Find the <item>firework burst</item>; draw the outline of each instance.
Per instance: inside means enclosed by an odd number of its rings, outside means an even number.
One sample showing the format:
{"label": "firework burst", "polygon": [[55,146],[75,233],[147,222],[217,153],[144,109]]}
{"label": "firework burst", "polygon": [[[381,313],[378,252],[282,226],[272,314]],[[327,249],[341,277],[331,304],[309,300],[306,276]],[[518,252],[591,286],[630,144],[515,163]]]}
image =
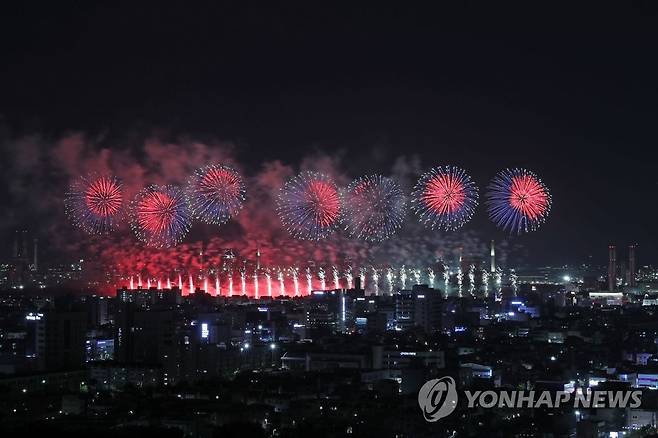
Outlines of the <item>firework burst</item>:
{"label": "firework burst", "polygon": [[550,211],[551,205],[551,196],[546,186],[534,173],[525,169],[506,169],[495,176],[489,185],[487,195],[487,201],[489,216],[493,222],[501,228],[517,234],[524,232],[535,231],[545,220]]}
{"label": "firework burst", "polygon": [[140,191],[133,201],[131,208],[131,226],[137,237],[148,246],[162,248],[175,246],[182,240],[189,230],[191,222],[191,215],[183,192],[180,188],[173,186],[158,186],[152,185]]}
{"label": "firework burst", "polygon": [[278,199],[278,214],[284,226],[295,238],[311,240],[316,240],[325,238],[331,234],[337,229],[342,214],[342,199],[334,182],[328,177],[322,174],[314,172],[304,172],[287,181],[280,191]]}
{"label": "firework burst", "polygon": [[197,170],[188,181],[187,190],[187,196],[190,208],[194,217],[204,222],[212,224],[223,224],[236,215],[241,210],[245,197],[245,185],[239,173],[231,167],[222,165],[210,165]]}
{"label": "firework burst", "polygon": [[346,205],[350,205],[350,210],[345,219],[345,230],[349,236],[372,242],[376,242],[387,239],[394,235],[402,225],[406,213],[404,193],[399,185],[394,179],[377,175],[373,175],[356,179],[348,186],[346,196]]}
{"label": "firework burst", "polygon": [[450,166],[443,166],[434,168],[422,175],[414,188],[412,195],[412,209],[416,214],[421,222],[430,228],[436,228],[447,231],[457,230],[470,220],[478,204],[478,189],[468,174],[461,168]]}
{"label": "firework burst", "polygon": [[71,183],[64,202],[66,213],[74,225],[91,234],[107,234],[117,228],[123,216],[123,191],[121,183],[115,177],[105,176],[94,176],[79,177]]}

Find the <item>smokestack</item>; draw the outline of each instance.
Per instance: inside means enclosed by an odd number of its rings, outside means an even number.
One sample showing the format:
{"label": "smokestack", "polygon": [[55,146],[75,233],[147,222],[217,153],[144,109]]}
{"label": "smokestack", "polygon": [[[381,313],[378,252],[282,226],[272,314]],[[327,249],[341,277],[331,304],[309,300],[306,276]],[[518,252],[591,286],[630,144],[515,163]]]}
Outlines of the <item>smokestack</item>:
{"label": "smokestack", "polygon": [[616,262],[616,247],[613,245],[609,245],[609,255],[608,278],[608,290],[611,292],[615,290],[616,282],[616,269],[617,271]]}
{"label": "smokestack", "polygon": [[629,284],[632,288],[636,286],[636,277],[635,279],[636,271],[635,249],[635,245],[630,245],[628,249],[629,253]]}
{"label": "smokestack", "polygon": [[15,236],[13,244],[13,249],[12,254],[14,259],[17,259],[18,257],[18,241],[19,233],[17,229],[15,232]]}
{"label": "smokestack", "polygon": [[22,234],[22,249],[21,258],[27,261],[29,260],[28,256],[27,243],[27,231],[23,229]]}
{"label": "smokestack", "polygon": [[491,273],[495,273],[496,269],[495,258],[495,249],[494,240],[491,240],[491,248],[490,253],[491,265],[490,267]]}
{"label": "smokestack", "polygon": [[33,240],[33,266],[34,271],[38,271],[38,239],[35,237]]}

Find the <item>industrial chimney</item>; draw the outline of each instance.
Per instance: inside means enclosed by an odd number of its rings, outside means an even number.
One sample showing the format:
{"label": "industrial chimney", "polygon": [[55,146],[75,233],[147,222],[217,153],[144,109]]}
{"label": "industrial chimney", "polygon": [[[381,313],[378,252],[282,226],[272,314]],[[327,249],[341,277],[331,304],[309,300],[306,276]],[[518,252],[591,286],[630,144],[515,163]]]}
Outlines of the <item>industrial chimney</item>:
{"label": "industrial chimney", "polygon": [[33,269],[34,271],[38,271],[38,239],[35,237],[33,240]]}
{"label": "industrial chimney", "polygon": [[615,290],[616,282],[616,269],[617,271],[616,262],[616,247],[613,245],[609,245],[609,255],[608,278],[608,289],[611,293]]}
{"label": "industrial chimney", "polygon": [[23,259],[27,265],[28,261],[29,262],[27,237],[27,231],[23,229],[22,234],[22,248],[21,259]]}
{"label": "industrial chimney", "polygon": [[629,263],[628,267],[629,271],[629,284],[632,288],[636,286],[636,268],[635,249],[635,245],[630,245],[628,249],[629,257]]}
{"label": "industrial chimney", "polygon": [[17,259],[19,255],[18,243],[19,239],[19,232],[17,229],[15,232],[14,238],[12,255],[14,259]]}

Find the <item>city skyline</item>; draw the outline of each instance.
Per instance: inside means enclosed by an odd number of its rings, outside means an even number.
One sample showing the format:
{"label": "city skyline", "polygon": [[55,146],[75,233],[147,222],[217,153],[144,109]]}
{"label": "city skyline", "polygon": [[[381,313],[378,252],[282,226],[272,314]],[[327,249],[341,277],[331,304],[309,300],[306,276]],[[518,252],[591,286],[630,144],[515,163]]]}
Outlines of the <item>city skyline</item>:
{"label": "city skyline", "polygon": [[222,0],[210,3],[40,4],[12,3],[0,12],[0,417],[0,436],[51,436],[111,438],[432,438],[658,438],[658,178],[653,151],[657,142],[658,7],[645,0],[610,6],[455,2],[351,4],[270,2],[262,5]]}

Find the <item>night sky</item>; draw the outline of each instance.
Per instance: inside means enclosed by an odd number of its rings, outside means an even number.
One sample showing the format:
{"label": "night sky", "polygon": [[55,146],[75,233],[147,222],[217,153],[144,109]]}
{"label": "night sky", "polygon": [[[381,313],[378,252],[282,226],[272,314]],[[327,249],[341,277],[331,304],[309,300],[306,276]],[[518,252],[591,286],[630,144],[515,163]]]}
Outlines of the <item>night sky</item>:
{"label": "night sky", "polygon": [[[242,8],[237,1],[218,6],[189,8],[177,7],[102,8],[84,3],[68,8],[53,4],[47,9],[20,9],[1,13],[0,118],[4,139],[36,134],[52,138],[79,131],[125,145],[129,139],[154,133],[167,137],[189,136],[204,141],[221,140],[235,143],[239,159],[254,170],[263,161],[277,159],[293,164],[310,151],[342,154],[352,176],[390,168],[399,155],[418,156],[426,169],[439,164],[457,164],[469,170],[481,188],[501,168],[519,166],[535,170],[550,188],[554,199],[551,216],[538,232],[515,239],[528,248],[534,261],[548,263],[583,262],[589,254],[598,262],[605,260],[607,244],[637,243],[640,265],[658,261],[656,147],[658,40],[656,8],[640,1],[624,10],[515,11],[464,9],[421,10],[385,8],[333,9],[289,6]],[[505,236],[490,225],[482,208],[468,227],[482,231],[487,238]],[[17,200],[3,196],[0,207],[9,209]],[[16,161],[6,150],[0,160]]]}

